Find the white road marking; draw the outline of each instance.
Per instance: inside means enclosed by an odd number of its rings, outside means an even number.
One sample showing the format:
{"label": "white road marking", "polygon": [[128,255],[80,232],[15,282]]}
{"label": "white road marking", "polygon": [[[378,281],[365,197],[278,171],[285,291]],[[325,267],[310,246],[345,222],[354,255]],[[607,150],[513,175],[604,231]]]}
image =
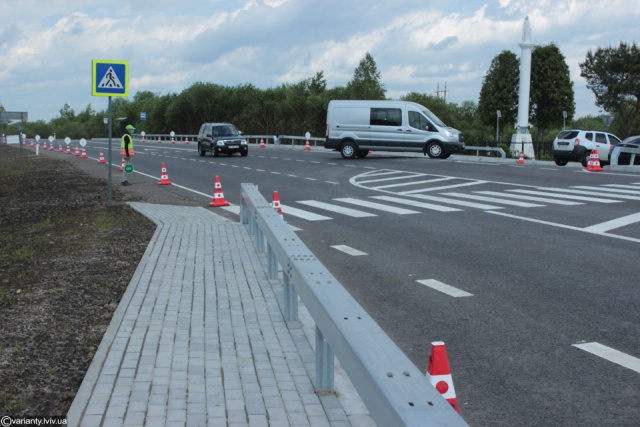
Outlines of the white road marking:
{"label": "white road marking", "polygon": [[584,228],[584,231],[595,233],[604,233],[610,230],[618,228],[635,223],[640,222],[640,213],[637,213],[622,217],[598,224],[588,227]]}
{"label": "white road marking", "polygon": [[554,188],[549,190],[557,191],[563,193],[569,193],[573,194],[590,196],[599,197],[605,197],[613,199],[620,198],[618,199],[635,200],[640,200],[640,196],[634,195],[630,195],[628,191],[627,194],[612,193],[612,191],[621,191],[619,190],[610,190],[602,188],[594,188],[582,187],[588,189],[579,190],[578,187],[573,187],[570,189]]}
{"label": "white road marking", "polygon": [[[424,184],[429,183],[445,181],[455,179],[453,178],[440,178],[436,179],[432,179],[416,181],[412,181],[400,183],[384,185],[380,186],[372,187],[368,187],[375,190],[404,186]],[[406,179],[411,178],[406,176],[404,177],[389,178],[388,180],[402,179]],[[360,184],[363,182],[357,182]],[[370,182],[372,181],[367,181]]]}
{"label": "white road marking", "polygon": [[488,197],[468,194],[460,193],[442,193],[442,195],[449,196],[464,198],[475,200],[495,203],[521,207],[543,207],[544,205],[509,200],[499,199],[492,197]]}
{"label": "white road marking", "polygon": [[571,206],[572,205],[579,205],[584,204],[579,202],[566,201],[562,200],[549,199],[541,197],[528,196],[516,194],[510,194],[498,192],[490,191],[480,191],[473,193],[481,194],[497,196],[517,199],[522,200],[536,201],[543,202],[549,204],[554,204]]}
{"label": "white road marking", "polygon": [[581,228],[545,221],[514,215],[509,214],[500,212],[490,211],[486,212],[493,214],[536,223],[577,231],[589,233],[633,242],[640,243],[640,239],[624,236],[593,231],[588,230],[589,227],[585,228]]}
{"label": "white road marking", "polygon": [[453,297],[464,297],[473,296],[473,294],[464,291],[433,279],[426,279],[424,280],[417,280],[417,282],[431,288],[446,294]]}
{"label": "white road marking", "polygon": [[619,200],[613,200],[597,198],[578,196],[570,194],[557,194],[549,192],[543,191],[539,191],[519,189],[515,189],[511,190],[506,190],[506,191],[526,194],[537,195],[548,197],[562,198],[566,199],[583,201],[587,201],[599,203],[619,203]]}
{"label": "white road marking", "polygon": [[349,216],[358,218],[365,217],[372,217],[377,215],[353,209],[347,208],[332,204],[317,201],[313,200],[307,200],[305,201],[296,201],[299,203],[337,213],[343,214]]}
{"label": "white road marking", "polygon": [[312,221],[328,220],[332,219],[332,218],[296,208],[289,205],[285,205],[281,204],[283,215],[290,215],[307,220]]}
{"label": "white road marking", "polygon": [[444,203],[469,207],[488,210],[493,209],[503,209],[503,207],[489,205],[470,202],[450,199],[442,197],[434,196],[430,196],[417,194],[410,197],[412,197],[427,200],[435,201]]}
{"label": "white road marking", "polygon": [[455,188],[470,186],[483,184],[488,183],[485,181],[474,181],[470,182],[463,183],[446,186],[435,187],[408,191],[402,192],[397,193],[403,195],[408,195],[416,193],[434,191],[438,191]]}
{"label": "white road marking", "polygon": [[388,212],[402,215],[409,214],[416,214],[421,212],[412,210],[386,205],[380,203],[370,202],[362,200],[350,198],[337,198],[333,199],[340,202],[347,203]]}
{"label": "white road marking", "polygon": [[461,211],[461,209],[421,202],[416,200],[410,200],[388,196],[373,196],[372,198],[380,200],[388,201],[394,203],[404,204],[415,207],[427,209],[434,210],[442,212],[448,212]]}
{"label": "white road marking", "polygon": [[573,344],[574,347],[581,349],[609,361],[634,371],[640,374],[640,359],[606,346],[596,342]]}
{"label": "white road marking", "polygon": [[331,247],[347,254],[354,256],[358,256],[369,255],[366,253],[362,252],[358,250],[345,245],[332,245]]}

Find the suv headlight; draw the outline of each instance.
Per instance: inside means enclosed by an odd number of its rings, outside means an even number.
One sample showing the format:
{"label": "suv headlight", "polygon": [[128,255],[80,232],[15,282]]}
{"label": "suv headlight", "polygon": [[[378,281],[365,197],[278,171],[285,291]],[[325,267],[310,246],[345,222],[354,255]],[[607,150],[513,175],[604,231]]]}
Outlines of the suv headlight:
{"label": "suv headlight", "polygon": [[248,143],[246,139],[242,139],[244,140],[241,140],[240,144],[243,145],[247,145]]}
{"label": "suv headlight", "polygon": [[218,140],[216,143],[217,146],[220,147],[224,147],[225,145],[225,141],[223,140]]}

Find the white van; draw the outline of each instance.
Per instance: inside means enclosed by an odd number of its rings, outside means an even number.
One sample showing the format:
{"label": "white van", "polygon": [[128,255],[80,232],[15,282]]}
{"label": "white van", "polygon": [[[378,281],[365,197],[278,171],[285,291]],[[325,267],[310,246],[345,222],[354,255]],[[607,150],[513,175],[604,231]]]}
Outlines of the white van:
{"label": "white van", "polygon": [[448,127],[427,108],[417,103],[404,101],[370,101],[348,100],[331,100],[327,112],[326,137],[325,148],[339,151],[344,159],[365,158],[369,150],[378,151],[405,152],[421,152],[431,158],[447,159],[452,153],[463,151],[465,147],[462,133],[455,129]]}

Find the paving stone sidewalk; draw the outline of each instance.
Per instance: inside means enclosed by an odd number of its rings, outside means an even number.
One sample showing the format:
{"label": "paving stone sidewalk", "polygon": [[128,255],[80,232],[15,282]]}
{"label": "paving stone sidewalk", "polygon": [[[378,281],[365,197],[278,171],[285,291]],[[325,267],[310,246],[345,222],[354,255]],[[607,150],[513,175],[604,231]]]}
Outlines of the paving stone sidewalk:
{"label": "paving stone sidewalk", "polygon": [[313,386],[315,356],[301,323],[284,321],[279,303],[281,284],[268,281],[264,260],[257,252],[245,227],[214,214],[206,208],[132,203],[132,207],[152,219],[158,227],[115,313],[68,414],[68,425],[73,426],[338,426],[371,426],[373,422],[357,403],[358,399],[345,400],[345,393],[317,395]]}

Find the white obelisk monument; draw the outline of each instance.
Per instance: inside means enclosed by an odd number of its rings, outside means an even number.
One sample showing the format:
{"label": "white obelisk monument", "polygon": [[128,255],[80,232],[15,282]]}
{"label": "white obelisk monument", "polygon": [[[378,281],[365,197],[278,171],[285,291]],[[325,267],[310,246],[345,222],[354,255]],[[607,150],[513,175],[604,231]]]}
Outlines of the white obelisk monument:
{"label": "white obelisk monument", "polygon": [[534,45],[532,42],[531,30],[528,15],[524,22],[522,42],[519,45],[521,49],[520,64],[519,89],[518,114],[517,119],[516,132],[512,137],[510,150],[513,156],[518,156],[521,150],[527,158],[533,159],[535,157],[533,147],[531,134],[529,132],[530,127],[528,122],[529,116],[530,83],[531,79],[531,59],[532,49]]}

